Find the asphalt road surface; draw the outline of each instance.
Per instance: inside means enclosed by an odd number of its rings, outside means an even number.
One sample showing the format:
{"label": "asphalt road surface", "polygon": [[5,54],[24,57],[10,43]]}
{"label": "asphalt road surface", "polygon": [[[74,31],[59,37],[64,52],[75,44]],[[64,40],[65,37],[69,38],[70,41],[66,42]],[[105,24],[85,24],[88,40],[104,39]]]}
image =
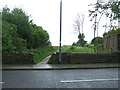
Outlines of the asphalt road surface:
{"label": "asphalt road surface", "polygon": [[104,69],[87,69],[69,70],[31,70],[25,71],[27,70],[22,70],[16,71],[18,70],[10,71],[3,71],[3,88],[118,88],[118,83],[119,77],[118,72],[118,68],[106,68]]}

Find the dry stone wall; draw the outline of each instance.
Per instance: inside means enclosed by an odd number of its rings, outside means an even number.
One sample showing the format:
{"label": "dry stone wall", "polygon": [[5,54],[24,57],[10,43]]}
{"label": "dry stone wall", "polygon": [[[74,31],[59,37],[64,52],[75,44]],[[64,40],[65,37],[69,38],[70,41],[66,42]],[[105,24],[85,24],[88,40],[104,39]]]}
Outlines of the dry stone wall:
{"label": "dry stone wall", "polygon": [[[120,60],[120,52],[105,53],[71,53],[63,52],[62,55],[62,60],[64,64],[79,64],[94,63],[118,63]],[[59,59],[58,56],[59,58],[59,53],[55,53],[57,54],[52,54],[51,59],[51,60],[56,58]]]}
{"label": "dry stone wall", "polygon": [[12,52],[14,53],[3,52],[5,53],[2,53],[2,63],[5,64],[33,64],[34,63],[33,54],[25,53]]}
{"label": "dry stone wall", "polygon": [[104,38],[104,50],[109,50],[116,51],[120,50],[120,34],[112,34],[114,35],[106,36]]}

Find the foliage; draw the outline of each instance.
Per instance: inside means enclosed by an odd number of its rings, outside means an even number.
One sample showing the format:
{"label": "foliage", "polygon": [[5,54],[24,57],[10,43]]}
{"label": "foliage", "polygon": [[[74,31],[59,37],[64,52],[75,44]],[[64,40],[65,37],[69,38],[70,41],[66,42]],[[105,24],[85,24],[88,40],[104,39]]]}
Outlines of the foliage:
{"label": "foliage", "polygon": [[50,58],[50,61],[49,59],[48,64],[60,64],[59,60],[59,56],[58,56],[54,58]]}
{"label": "foliage", "polygon": [[50,55],[54,52],[58,50],[58,47],[56,46],[47,46],[43,48],[42,47],[35,49],[27,49],[23,52],[32,53],[34,56],[34,62],[35,64],[38,63],[46,57]]}
{"label": "foliage", "polygon": [[86,47],[94,49],[94,44],[87,44]]}
{"label": "foliage", "polygon": [[[116,1],[112,2],[109,2],[105,5],[103,6],[107,8],[106,9],[111,9],[112,12],[111,13],[107,13],[107,17],[108,15],[110,19],[111,17],[114,21],[115,20],[119,18],[120,18],[120,13],[119,12],[120,10],[119,9],[120,1]],[[102,8],[104,9],[106,8]]]}
{"label": "foliage", "polygon": [[3,50],[3,51],[7,51],[10,52],[15,51],[19,51],[23,50],[26,46],[26,40],[23,39],[18,37],[18,35],[16,29],[16,25],[3,21],[2,28],[2,44],[3,48],[2,46]]}
{"label": "foliage", "polygon": [[93,53],[94,52],[93,48],[84,47],[78,46],[63,46],[62,49],[62,51],[67,52],[78,52],[85,53],[85,52],[89,53]]}
{"label": "foliage", "polygon": [[[120,1],[117,1],[104,3],[100,1],[98,2],[97,0],[97,3],[88,5],[90,6],[94,6],[94,10],[89,10],[90,14],[88,15],[91,16],[91,22],[94,18],[95,20],[95,21],[93,25],[94,26],[94,30],[98,29],[99,23],[103,15],[106,15],[106,17],[110,18],[110,24],[111,22],[110,27],[112,27],[112,23],[113,21],[118,19],[119,18],[120,18],[119,8],[120,2]],[[98,18],[98,16],[100,16],[97,22],[96,18]]]}
{"label": "foliage", "polygon": [[99,44],[103,44],[103,38],[101,37],[94,37],[96,38],[92,39],[91,44],[95,44],[95,43]]}
{"label": "foliage", "polygon": [[96,38],[92,39],[91,44],[95,45],[94,46],[94,50],[95,48],[96,52],[101,52],[103,49],[103,38],[101,37],[94,37]]}
{"label": "foliage", "polygon": [[46,30],[45,31],[42,27],[35,25],[37,24],[33,24],[32,20],[29,20],[29,16],[21,9],[19,8],[15,8],[12,10],[11,11],[8,7],[4,7],[0,13],[2,14],[2,20],[3,24],[2,25],[2,42],[3,52],[7,51],[8,52],[18,51],[19,52],[24,51],[26,49],[38,48],[46,46],[50,44],[49,35]]}
{"label": "foliage", "polygon": [[39,62],[45,58],[46,57],[50,55],[54,52],[58,50],[58,47],[54,46],[55,47],[49,46],[47,46],[43,48],[31,49],[27,49],[23,51],[25,52],[3,52],[3,63],[6,64],[35,64]]}
{"label": "foliage", "polygon": [[116,28],[116,30],[114,27],[113,29],[103,34],[103,36],[107,36],[108,34],[108,36],[114,34],[120,34],[120,28]]}
{"label": "foliage", "polygon": [[[91,21],[94,19],[95,20],[93,24],[94,30],[94,39],[95,37],[96,29],[98,32],[99,23],[103,15],[107,15],[105,16],[108,17],[110,20],[110,27],[109,25],[110,29],[111,29],[113,21],[118,20],[116,19],[120,18],[119,8],[120,2],[120,1],[116,0],[118,1],[104,3],[100,1],[97,0],[97,3],[89,5],[89,6],[93,6],[93,10],[89,10],[90,14],[89,15],[91,18],[90,22]],[[95,45],[94,47],[94,51],[97,51],[95,49]]]}
{"label": "foliage", "polygon": [[82,34],[79,34],[78,37],[79,40],[75,43],[75,42],[71,45],[73,46],[82,46],[82,47],[86,45],[87,41],[84,40],[85,36],[83,32]]}

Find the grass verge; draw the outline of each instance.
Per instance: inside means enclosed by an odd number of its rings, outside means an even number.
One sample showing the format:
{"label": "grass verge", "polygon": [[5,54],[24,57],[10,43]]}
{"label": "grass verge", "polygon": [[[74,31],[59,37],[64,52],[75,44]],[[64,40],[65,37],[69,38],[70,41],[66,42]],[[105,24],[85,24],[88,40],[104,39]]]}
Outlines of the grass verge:
{"label": "grass verge", "polygon": [[62,51],[67,52],[75,52],[88,53],[94,53],[94,49],[92,48],[85,47],[75,46],[63,46],[62,49]]}
{"label": "grass verge", "polygon": [[54,52],[58,50],[59,47],[55,46],[46,46],[46,47],[34,49],[31,49],[25,50],[25,52],[30,53],[32,53],[34,56],[34,64],[38,63],[44,59],[46,57],[50,55]]}

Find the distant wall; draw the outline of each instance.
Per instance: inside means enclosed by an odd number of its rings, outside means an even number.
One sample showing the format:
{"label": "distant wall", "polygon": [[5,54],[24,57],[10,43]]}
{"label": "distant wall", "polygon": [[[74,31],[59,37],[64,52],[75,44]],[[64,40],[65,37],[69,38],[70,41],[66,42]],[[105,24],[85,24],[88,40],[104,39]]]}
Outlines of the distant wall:
{"label": "distant wall", "polygon": [[[118,61],[120,58],[120,53],[119,52],[107,53],[69,53],[63,52],[62,55],[62,60],[64,64],[78,64],[93,63],[118,63]],[[57,54],[53,54],[51,57],[51,59],[58,58],[59,54],[60,53],[55,53]]]}
{"label": "distant wall", "polygon": [[109,50],[116,51],[120,50],[120,34],[112,34],[114,35],[106,36],[104,38],[104,50]]}

